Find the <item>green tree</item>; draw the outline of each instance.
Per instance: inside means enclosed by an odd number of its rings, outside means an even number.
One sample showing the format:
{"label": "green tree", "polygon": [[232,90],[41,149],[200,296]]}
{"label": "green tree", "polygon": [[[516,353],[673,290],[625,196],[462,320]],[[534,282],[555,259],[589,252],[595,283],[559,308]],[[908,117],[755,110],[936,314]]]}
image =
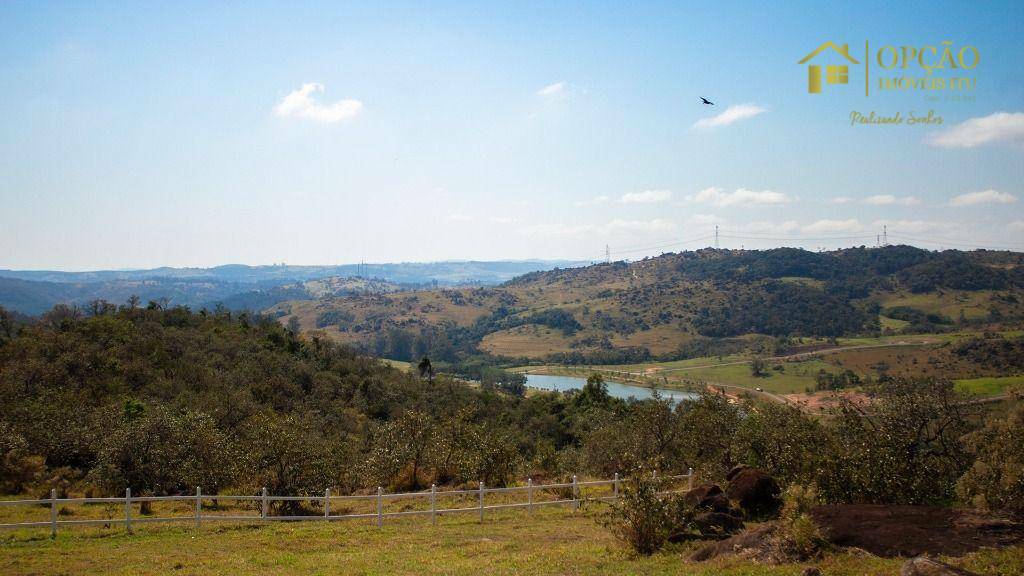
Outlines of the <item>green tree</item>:
{"label": "green tree", "polygon": [[792,406],[766,402],[761,402],[744,407],[748,417],[742,419],[733,438],[732,450],[739,461],[763,469],[784,484],[794,483],[812,483],[817,476],[823,458],[828,458],[829,440],[826,431],[819,421]]}
{"label": "green tree", "polygon": [[973,428],[971,422],[978,408],[964,402],[964,398],[954,392],[952,382],[919,379],[882,380],[872,391],[876,396],[871,405],[845,398],[840,407],[833,411],[830,430],[831,446],[818,483],[824,497],[829,501],[914,504],[943,502],[953,497],[956,482],[969,466],[970,459],[960,439]]}
{"label": "green tree", "polygon": [[[272,495],[310,496],[322,494],[323,490],[337,483],[335,453],[337,445],[325,436],[310,416],[290,415],[284,417],[271,414],[258,414],[247,423],[245,433],[250,451],[251,467],[255,472],[256,486],[265,486]],[[301,509],[301,505],[293,500],[278,503],[279,509],[285,513],[295,513]]]}
{"label": "green tree", "polygon": [[766,375],[767,363],[763,358],[759,357],[754,357],[752,360],[750,365],[751,373],[754,377],[763,377]]}
{"label": "green tree", "polygon": [[410,410],[393,420],[381,424],[374,436],[373,444],[367,464],[372,482],[398,489],[418,489],[422,486],[421,477],[432,466],[436,440],[436,424],[432,418],[423,412],[416,410]]}

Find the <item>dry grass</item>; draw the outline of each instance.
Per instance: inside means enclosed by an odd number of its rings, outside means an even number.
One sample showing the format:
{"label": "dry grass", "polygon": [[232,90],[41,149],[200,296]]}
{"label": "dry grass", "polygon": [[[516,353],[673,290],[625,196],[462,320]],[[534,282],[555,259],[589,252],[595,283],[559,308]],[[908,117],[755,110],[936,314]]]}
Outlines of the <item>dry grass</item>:
{"label": "dry grass", "polygon": [[[6,575],[95,574],[281,574],[661,574],[777,576],[800,574],[803,565],[770,566],[734,558],[698,564],[685,560],[693,545],[674,546],[650,557],[636,557],[599,525],[596,507],[576,513],[564,509],[540,511],[532,518],[523,512],[493,513],[481,524],[466,516],[445,518],[435,527],[421,519],[389,520],[381,530],[365,520],[327,523],[295,523],[258,526],[235,524],[200,528],[143,526],[130,536],[121,530],[83,529],[64,532],[53,542],[41,531],[5,534],[0,541],[0,572]],[[840,553],[815,563],[828,575],[897,574],[903,561]],[[969,568],[987,573],[1017,574],[1024,565],[1024,548],[984,552],[969,556],[962,562]]]}

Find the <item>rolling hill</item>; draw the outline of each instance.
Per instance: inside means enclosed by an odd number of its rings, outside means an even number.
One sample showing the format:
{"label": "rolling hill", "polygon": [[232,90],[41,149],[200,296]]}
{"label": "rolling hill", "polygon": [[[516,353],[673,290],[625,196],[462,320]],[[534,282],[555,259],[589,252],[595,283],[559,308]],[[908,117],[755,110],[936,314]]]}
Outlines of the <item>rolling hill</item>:
{"label": "rolling hill", "polygon": [[304,330],[322,330],[328,337],[392,359],[410,359],[425,354],[452,362],[475,354],[579,363],[611,363],[718,353],[789,337],[824,338],[890,332],[935,332],[967,327],[1017,326],[1024,316],[1024,254],[1005,252],[933,252],[907,246],[890,246],[882,248],[857,248],[821,253],[785,248],[764,251],[712,250],[667,254],[648,259],[528,273],[496,287],[424,290],[333,298],[301,299],[280,303],[267,310],[283,322],[296,318]]}

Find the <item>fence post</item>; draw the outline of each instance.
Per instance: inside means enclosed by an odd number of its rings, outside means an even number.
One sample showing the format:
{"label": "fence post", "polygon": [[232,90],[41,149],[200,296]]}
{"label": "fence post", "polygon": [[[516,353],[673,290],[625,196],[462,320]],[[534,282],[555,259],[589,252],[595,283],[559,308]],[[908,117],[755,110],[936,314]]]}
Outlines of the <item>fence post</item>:
{"label": "fence post", "polygon": [[431,508],[431,521],[434,526],[437,522],[436,515],[436,484],[432,483],[431,488],[431,494],[430,498]]}
{"label": "fence post", "polygon": [[129,534],[132,532],[131,523],[131,492],[130,488],[126,488],[125,495],[125,522],[126,530]]}
{"label": "fence post", "polygon": [[325,519],[330,517],[330,489],[326,487],[324,497],[324,515]]}
{"label": "fence post", "polygon": [[616,472],[613,479],[613,499],[617,501],[619,494],[619,474]]}
{"label": "fence post", "polygon": [[577,482],[577,476],[574,474],[572,477],[572,484],[573,506],[573,511],[578,510],[579,506],[579,490]]}
{"label": "fence post", "polygon": [[693,488],[693,468],[691,467],[689,468],[688,469],[688,490],[692,490]]}
{"label": "fence post", "polygon": [[269,503],[268,498],[268,492],[266,487],[263,487],[261,497],[261,518],[265,520],[267,518],[268,514]]}
{"label": "fence post", "polygon": [[50,512],[51,532],[51,538],[55,540],[57,533],[57,493],[56,489],[51,489],[51,508]]}
{"label": "fence post", "polygon": [[382,496],[383,492],[381,486],[378,486],[377,497],[377,526],[380,527],[382,526]]}
{"label": "fence post", "polygon": [[198,485],[196,488],[195,505],[195,524],[197,531],[200,527],[201,523],[202,497],[201,489]]}
{"label": "fence post", "polygon": [[533,487],[532,478],[528,478],[528,512],[532,515],[534,509],[533,504]]}
{"label": "fence post", "polygon": [[482,524],[484,516],[484,482],[480,480],[479,485],[479,520]]}

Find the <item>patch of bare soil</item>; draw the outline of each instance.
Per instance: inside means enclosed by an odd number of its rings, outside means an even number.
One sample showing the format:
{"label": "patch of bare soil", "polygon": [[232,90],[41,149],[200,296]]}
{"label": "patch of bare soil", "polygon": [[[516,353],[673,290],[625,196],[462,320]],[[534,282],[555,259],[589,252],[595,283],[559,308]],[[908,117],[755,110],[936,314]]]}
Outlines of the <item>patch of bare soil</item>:
{"label": "patch of bare soil", "polygon": [[783,395],[788,401],[806,410],[817,411],[822,411],[839,405],[841,400],[845,399],[864,406],[870,404],[871,400],[867,395],[859,392],[843,391],[837,392],[819,392],[811,394],[799,393],[787,394]]}
{"label": "patch of bare soil", "polygon": [[[984,514],[977,511],[921,506],[851,505],[829,505],[815,508],[811,514],[826,539],[833,545],[864,550],[880,557],[911,557],[921,555],[961,556],[984,547],[1000,548],[1024,542],[1024,525],[1005,518]],[[718,556],[734,554],[756,558],[767,556],[769,544],[768,540],[775,528],[774,522],[749,529],[730,538],[709,544],[699,549],[691,558],[696,561],[704,561]]]}
{"label": "patch of bare soil", "polygon": [[1000,548],[1024,541],[1024,525],[1002,518],[981,513],[977,511],[925,506],[847,505],[827,505],[815,509],[810,513],[829,541],[840,546],[861,548],[881,557],[907,557],[925,554],[934,555],[960,556],[983,547]]}

